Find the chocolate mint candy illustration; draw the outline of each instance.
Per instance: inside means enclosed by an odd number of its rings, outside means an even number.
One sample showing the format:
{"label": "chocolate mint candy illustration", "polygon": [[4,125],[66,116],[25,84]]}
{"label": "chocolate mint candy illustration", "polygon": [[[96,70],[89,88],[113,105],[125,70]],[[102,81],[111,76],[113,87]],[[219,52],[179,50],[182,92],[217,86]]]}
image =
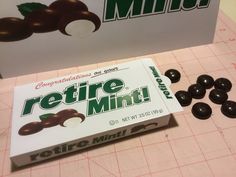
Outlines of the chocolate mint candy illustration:
{"label": "chocolate mint candy illustration", "polygon": [[151,124],[143,125],[138,125],[136,126],[131,129],[131,133],[135,133],[139,131],[143,130],[150,126],[156,126],[159,124],[157,123],[149,123]]}
{"label": "chocolate mint candy illustration", "polygon": [[42,122],[43,127],[46,128],[47,128],[59,125],[59,121],[61,117],[59,115],[55,114],[47,114],[40,116],[40,118]]}
{"label": "chocolate mint candy illustration", "polygon": [[29,26],[27,22],[26,23],[23,19],[12,17],[7,17],[5,18],[1,18],[0,21],[0,41],[5,42],[17,41],[25,39],[31,36],[32,35],[32,31]]}
{"label": "chocolate mint candy illustration", "polygon": [[56,114],[52,113],[47,113],[49,114],[44,114],[39,116],[40,120],[43,121]]}
{"label": "chocolate mint candy illustration", "polygon": [[135,133],[141,130],[145,129],[145,125],[140,125],[136,126],[131,129],[131,133]]}
{"label": "chocolate mint candy illustration", "polygon": [[63,127],[75,127],[77,126],[85,120],[85,116],[83,114],[79,113],[72,113],[74,114],[70,114],[70,116],[65,117],[61,117],[59,121],[59,124]]}
{"label": "chocolate mint candy illustration", "polygon": [[67,109],[57,112],[57,116],[58,115],[61,117],[67,117],[65,118],[70,117],[76,113],[77,113],[77,110],[73,109]]}
{"label": "chocolate mint candy illustration", "polygon": [[60,19],[60,14],[55,10],[48,8],[44,8],[42,9],[36,10],[32,12],[25,17],[25,21],[28,23],[31,28],[33,32],[37,33],[41,33],[54,31],[58,29],[58,27],[57,26]]}
{"label": "chocolate mint candy illustration", "polygon": [[23,136],[28,135],[34,134],[40,132],[43,128],[43,126],[41,122],[33,122],[29,123],[23,126],[19,129],[18,134]]}
{"label": "chocolate mint candy illustration", "polygon": [[75,11],[88,11],[88,7],[82,2],[77,0],[59,0],[55,1],[51,4],[49,6],[50,9],[53,9],[59,11],[59,13],[63,15],[64,14],[69,13]]}
{"label": "chocolate mint candy illustration", "polygon": [[60,20],[58,27],[61,32],[66,35],[73,36],[82,37],[80,36],[85,36],[98,30],[101,24],[101,22],[98,16],[95,14],[91,12],[87,11],[77,11],[75,12],[71,12],[67,14],[64,15]]}
{"label": "chocolate mint candy illustration", "polygon": [[47,8],[47,6],[43,4],[39,3],[22,3],[24,4],[17,5],[17,7],[20,12],[23,16],[27,16],[28,15],[32,12],[36,10],[43,9],[43,8]]}

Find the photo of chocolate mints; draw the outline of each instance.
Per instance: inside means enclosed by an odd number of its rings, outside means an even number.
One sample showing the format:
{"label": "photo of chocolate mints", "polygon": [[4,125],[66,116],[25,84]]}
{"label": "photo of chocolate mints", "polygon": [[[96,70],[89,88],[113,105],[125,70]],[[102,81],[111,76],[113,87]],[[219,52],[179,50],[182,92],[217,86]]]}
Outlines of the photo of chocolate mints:
{"label": "photo of chocolate mints", "polygon": [[82,2],[78,0],[56,0],[48,6],[40,3],[26,3],[18,5],[18,9],[25,18],[12,17],[8,17],[0,18],[0,42],[8,42],[19,41],[25,39],[29,37],[34,33],[46,33],[58,30],[63,34],[68,36],[77,37],[82,37],[91,34],[99,29],[101,25],[101,21],[99,17],[94,13],[89,11],[87,5]]}
{"label": "photo of chocolate mints", "polygon": [[31,122],[26,124],[19,129],[18,134],[22,136],[24,136],[34,134],[39,132],[45,128],[49,128],[60,125],[62,127],[67,127],[72,128],[76,127],[80,124],[85,120],[85,118],[84,114],[76,112],[78,111],[74,109],[65,109],[63,110],[56,113],[57,114],[51,113],[44,114],[38,117],[40,118],[41,122]]}
{"label": "photo of chocolate mints", "polygon": [[[216,104],[221,105],[221,110],[222,114],[229,118],[236,118],[236,102],[234,101],[228,100],[229,97],[227,93],[231,90],[232,86],[232,84],[230,80],[226,78],[217,78],[215,81],[212,76],[205,74],[201,74],[203,75],[198,76],[196,82],[188,87],[187,91],[183,90],[180,90],[175,93],[175,96],[178,101],[181,105],[183,107],[189,106],[191,103],[193,98],[194,99],[201,99],[205,97],[206,93],[206,89],[211,89],[211,90],[208,96],[209,100]],[[200,102],[196,102],[192,107],[191,111],[194,116],[195,117],[199,119],[204,120],[210,118],[212,114],[212,108],[206,103]],[[178,78],[174,80],[178,80],[178,82],[181,75],[180,72],[174,69],[170,69],[165,72],[165,75],[171,79],[176,78]],[[176,82],[171,82],[174,83]]]}

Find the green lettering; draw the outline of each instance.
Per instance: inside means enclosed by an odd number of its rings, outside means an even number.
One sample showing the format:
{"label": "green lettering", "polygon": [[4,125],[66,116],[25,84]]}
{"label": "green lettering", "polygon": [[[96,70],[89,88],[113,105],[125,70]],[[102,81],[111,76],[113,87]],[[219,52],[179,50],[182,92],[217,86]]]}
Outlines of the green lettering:
{"label": "green lettering", "polygon": [[63,97],[62,96],[60,93],[53,93],[46,95],[41,101],[40,106],[45,109],[48,109],[53,108],[59,104],[60,104]]}
{"label": "green lettering", "polygon": [[131,95],[132,95],[134,103],[138,103],[137,104],[142,102],[142,97],[139,91],[140,90],[136,90],[134,91],[133,91]]}
{"label": "green lettering", "polygon": [[129,106],[133,104],[132,99],[132,97],[128,95],[124,95],[126,96],[121,96],[117,98],[117,108],[120,108],[125,107],[122,105],[127,104],[125,106]]}
{"label": "green lettering", "polygon": [[145,0],[144,8],[143,13],[146,14],[154,12],[153,11],[154,1],[156,0]]}
{"label": "green lettering", "polygon": [[96,97],[97,93],[97,89],[102,87],[102,83],[95,83],[97,84],[93,84],[89,86],[89,98],[93,98]]}
{"label": "green lettering", "polygon": [[75,92],[76,94],[77,89],[75,85],[73,85],[69,87],[64,91],[64,94],[66,94],[65,103],[69,104],[75,102],[77,98]]}
{"label": "green lettering", "polygon": [[155,11],[156,12],[164,12],[166,4],[166,0],[156,0]]}
{"label": "green lettering", "polygon": [[143,0],[106,0],[106,9],[105,20],[109,21],[110,20],[126,18],[129,16],[132,16],[141,15],[142,7]]}
{"label": "green lettering", "polygon": [[181,5],[181,0],[171,0],[170,3],[171,3],[170,8],[171,11],[175,11],[180,9]]}
{"label": "green lettering", "polygon": [[200,8],[204,8],[208,6],[210,2],[210,0],[200,0],[199,7]]}
{"label": "green lettering", "polygon": [[99,100],[101,101],[96,100],[98,99],[89,100],[88,103],[88,115],[96,114],[97,113],[104,112],[108,110],[109,110],[109,97],[107,96],[108,97],[104,97]]}
{"label": "green lettering", "polygon": [[79,88],[79,101],[81,101],[86,99],[87,91],[87,84],[85,81],[84,83],[80,83]]}
{"label": "green lettering", "polygon": [[104,85],[103,89],[106,93],[110,93],[110,94],[119,92],[124,86],[124,84],[121,80],[117,79],[110,79],[112,80],[108,80]]}
{"label": "green lettering", "polygon": [[23,110],[23,114],[21,115],[25,115],[28,114],[32,112],[32,109],[34,105],[35,104],[40,102],[41,97],[36,97],[29,100],[26,100],[26,102]]}
{"label": "green lettering", "polygon": [[190,9],[195,8],[198,0],[184,0],[183,3],[183,8],[186,9]]}
{"label": "green lettering", "polygon": [[98,137],[94,138],[92,144],[97,144],[104,141],[104,136],[100,136],[102,137]]}

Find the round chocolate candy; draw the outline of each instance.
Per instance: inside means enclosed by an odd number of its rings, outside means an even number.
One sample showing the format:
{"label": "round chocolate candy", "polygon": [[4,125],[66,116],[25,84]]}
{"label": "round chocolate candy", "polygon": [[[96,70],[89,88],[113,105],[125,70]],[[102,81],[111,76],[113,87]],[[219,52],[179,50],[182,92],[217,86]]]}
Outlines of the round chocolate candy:
{"label": "round chocolate candy", "polygon": [[197,79],[197,83],[198,83],[204,87],[205,89],[209,89],[209,88],[213,87],[214,83],[214,81],[213,77],[212,77],[208,75],[204,74],[205,75],[200,75]]}
{"label": "round chocolate candy", "polygon": [[223,91],[229,92],[231,90],[232,86],[232,85],[231,81],[226,78],[219,78],[215,80],[214,85],[215,88],[218,89],[225,90]]}
{"label": "round chocolate candy", "polygon": [[42,124],[44,128],[49,128],[50,127],[57,126],[59,123],[59,121],[61,117],[59,115],[55,114],[55,115],[50,116],[46,119],[42,120]]}
{"label": "round chocolate candy", "polygon": [[192,108],[192,114],[197,118],[203,120],[210,118],[211,114],[212,114],[212,110],[210,106],[208,104],[201,102],[197,102],[199,103],[194,104]]}
{"label": "round chocolate candy", "polygon": [[211,91],[209,95],[209,99],[214,103],[219,104],[223,104],[226,100],[227,102],[228,97],[227,93],[224,91],[220,89],[215,89],[211,90]]}
{"label": "round chocolate candy", "polygon": [[57,26],[60,19],[60,14],[55,10],[48,8],[41,8],[43,9],[36,10],[32,12],[28,15],[25,18],[25,20],[29,25],[33,32],[38,33],[42,33],[54,31],[58,29],[58,26]]}
{"label": "round chocolate candy", "polygon": [[5,18],[1,18],[0,21],[0,41],[5,42],[9,42],[22,40],[27,38],[31,36],[33,32],[32,31],[29,26],[27,22],[22,19],[13,17],[7,17]]}
{"label": "round chocolate candy", "polygon": [[79,113],[75,113],[73,114],[72,114],[68,117],[69,116],[65,117],[61,117],[59,121],[59,124],[63,127],[75,127],[77,126],[85,120],[85,116],[83,114]]}
{"label": "round chocolate candy", "polygon": [[221,107],[221,112],[226,116],[230,118],[236,118],[236,102],[234,101],[229,101],[231,100],[224,102]]}
{"label": "round chocolate candy", "polygon": [[189,94],[190,92],[191,97],[196,99],[200,99],[204,97],[206,93],[206,89],[201,85],[197,83],[198,84],[192,84],[188,89]]}
{"label": "round chocolate candy", "polygon": [[181,90],[177,92],[176,91],[175,95],[178,101],[181,105],[182,106],[189,106],[191,104],[192,100],[191,94],[186,91],[182,90]]}
{"label": "round chocolate candy", "polygon": [[63,34],[76,37],[80,37],[88,35],[96,31],[100,28],[101,22],[98,16],[95,14],[91,12],[87,11],[75,11],[64,15],[60,20],[59,24],[58,25],[59,29]]}
{"label": "round chocolate candy", "polygon": [[175,69],[170,69],[166,71],[164,75],[168,77],[171,81],[173,83],[175,83],[179,81],[181,77],[181,75],[179,71]]}
{"label": "round chocolate candy", "polygon": [[60,14],[64,14],[74,11],[88,11],[88,7],[82,2],[78,0],[57,0],[55,1],[49,5],[50,10],[51,9],[54,9],[58,11]]}
{"label": "round chocolate candy", "polygon": [[34,134],[40,132],[43,128],[43,126],[41,122],[33,122],[29,123],[23,126],[19,129],[18,134],[23,136],[28,135]]}

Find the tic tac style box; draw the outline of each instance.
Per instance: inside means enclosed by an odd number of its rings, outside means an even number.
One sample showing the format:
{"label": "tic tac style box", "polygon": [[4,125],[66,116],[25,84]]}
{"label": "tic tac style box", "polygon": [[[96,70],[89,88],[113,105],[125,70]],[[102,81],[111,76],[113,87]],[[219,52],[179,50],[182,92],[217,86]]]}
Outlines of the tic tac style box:
{"label": "tic tac style box", "polygon": [[6,0],[0,0],[0,72],[3,77],[8,77],[69,67],[94,63],[122,58],[132,57],[164,51],[204,44],[212,42],[214,34],[219,5],[219,0],[85,0],[81,1],[77,0],[16,0],[12,1]]}
{"label": "tic tac style box", "polygon": [[168,124],[171,113],[182,111],[182,108],[164,80],[160,72],[151,59],[144,59],[135,61],[76,74],[16,87],[14,91],[14,99],[10,157],[13,163],[17,166],[21,166],[46,160],[50,158],[111,141],[121,138],[164,126]]}

